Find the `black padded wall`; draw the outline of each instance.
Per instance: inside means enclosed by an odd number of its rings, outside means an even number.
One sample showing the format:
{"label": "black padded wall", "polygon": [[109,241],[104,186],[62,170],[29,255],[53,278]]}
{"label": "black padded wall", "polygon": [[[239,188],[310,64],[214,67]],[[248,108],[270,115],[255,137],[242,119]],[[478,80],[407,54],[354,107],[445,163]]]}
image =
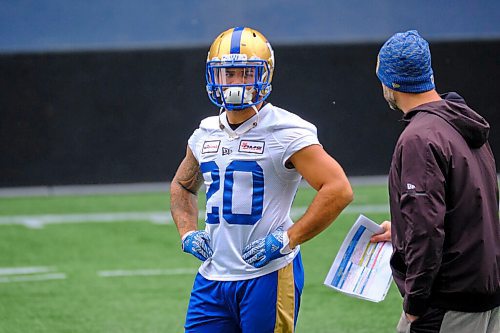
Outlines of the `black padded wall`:
{"label": "black padded wall", "polygon": [[[18,54],[0,54],[0,186],[118,183],[169,181],[185,152],[186,141],[201,119],[218,111],[208,100],[205,91],[204,66],[207,50],[203,48],[186,49]],[[270,102],[291,111],[316,124],[322,144],[343,166],[349,176],[386,174],[394,145],[402,128],[399,121],[401,114],[388,108],[382,96],[381,87],[374,73],[379,44],[275,46],[276,69]],[[468,103],[491,123],[490,142],[496,157],[500,158],[500,121],[497,78],[500,74],[500,41],[483,41],[479,42],[452,42],[431,44],[437,89],[441,92],[453,90],[461,93]]]}

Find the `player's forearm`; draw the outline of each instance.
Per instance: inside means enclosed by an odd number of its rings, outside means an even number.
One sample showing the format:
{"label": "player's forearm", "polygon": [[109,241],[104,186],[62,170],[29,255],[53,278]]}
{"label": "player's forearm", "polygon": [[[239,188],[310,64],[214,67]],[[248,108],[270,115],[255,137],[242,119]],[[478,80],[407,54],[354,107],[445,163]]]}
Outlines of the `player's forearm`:
{"label": "player's forearm", "polygon": [[197,230],[198,211],[197,196],[184,188],[174,179],[171,185],[171,199],[170,208],[172,217],[177,227],[179,233],[181,237],[187,232],[193,230]]}
{"label": "player's forearm", "polygon": [[337,185],[324,185],[318,192],[304,215],[288,230],[288,234],[290,241],[290,247],[292,248],[313,238],[329,226],[338,216],[342,211],[353,199],[353,192],[348,182],[340,187]]}

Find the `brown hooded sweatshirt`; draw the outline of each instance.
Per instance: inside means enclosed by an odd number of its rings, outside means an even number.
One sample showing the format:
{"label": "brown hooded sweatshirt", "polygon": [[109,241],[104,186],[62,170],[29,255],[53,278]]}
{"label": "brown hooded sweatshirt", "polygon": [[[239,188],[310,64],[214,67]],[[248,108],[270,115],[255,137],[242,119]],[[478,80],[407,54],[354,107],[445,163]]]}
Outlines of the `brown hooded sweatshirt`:
{"label": "brown hooded sweatshirt", "polygon": [[411,315],[422,315],[429,307],[466,312],[483,312],[500,305],[500,234],[498,185],[494,158],[488,142],[489,124],[479,115],[466,105],[464,100],[457,93],[449,93],[442,96],[444,100],[423,104],[409,111],[403,118],[406,126],[399,138],[392,158],[389,181],[393,247],[394,251],[391,262],[394,279],[404,299],[403,309]]}

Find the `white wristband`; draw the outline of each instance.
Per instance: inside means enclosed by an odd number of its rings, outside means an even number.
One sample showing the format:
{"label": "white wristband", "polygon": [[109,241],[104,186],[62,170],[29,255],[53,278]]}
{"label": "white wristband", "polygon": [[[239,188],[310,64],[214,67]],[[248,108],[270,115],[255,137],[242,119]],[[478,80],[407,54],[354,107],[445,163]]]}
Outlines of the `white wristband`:
{"label": "white wristband", "polygon": [[293,251],[289,246],[289,239],[287,231],[284,231],[283,234],[283,246],[281,250],[280,248],[280,253],[283,254],[288,254]]}
{"label": "white wristband", "polygon": [[185,238],[186,238],[191,234],[195,232],[196,231],[192,230],[187,232],[181,237],[181,241],[184,242]]}

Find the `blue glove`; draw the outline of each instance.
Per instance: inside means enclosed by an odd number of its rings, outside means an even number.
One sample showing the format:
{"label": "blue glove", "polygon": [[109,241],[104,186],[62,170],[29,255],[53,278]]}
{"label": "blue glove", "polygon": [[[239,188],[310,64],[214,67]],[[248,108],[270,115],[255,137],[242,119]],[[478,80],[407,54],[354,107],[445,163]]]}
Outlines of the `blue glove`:
{"label": "blue glove", "polygon": [[282,257],[288,254],[292,251],[288,246],[289,242],[288,236],[286,232],[284,232],[281,226],[272,233],[263,238],[258,239],[250,243],[244,248],[242,258],[249,264],[257,268],[261,268],[267,264],[272,260]]}
{"label": "blue glove", "polygon": [[205,231],[199,230],[189,232],[183,237],[182,242],[182,248],[185,253],[190,253],[200,260],[204,261],[212,256],[213,252],[210,246],[210,242],[211,240],[209,234]]}

